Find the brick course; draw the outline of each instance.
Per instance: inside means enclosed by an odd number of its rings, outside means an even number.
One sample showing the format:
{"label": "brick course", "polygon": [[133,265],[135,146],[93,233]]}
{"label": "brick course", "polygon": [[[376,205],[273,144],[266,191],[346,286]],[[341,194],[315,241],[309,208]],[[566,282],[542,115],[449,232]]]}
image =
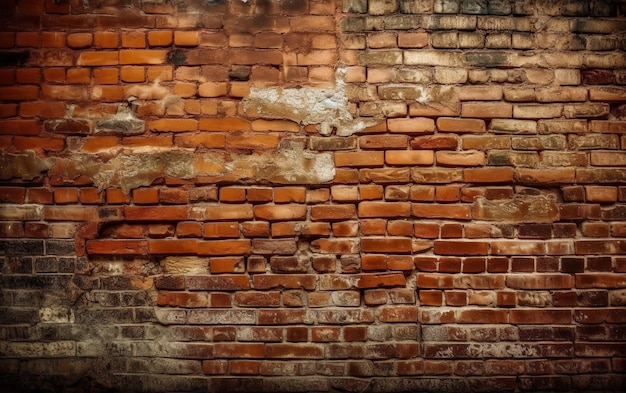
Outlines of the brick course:
{"label": "brick course", "polygon": [[6,392],[38,391],[403,392],[625,391],[626,387],[626,155],[626,3],[622,1],[456,0],[360,0],[129,2],[5,1],[0,32],[0,382]]}

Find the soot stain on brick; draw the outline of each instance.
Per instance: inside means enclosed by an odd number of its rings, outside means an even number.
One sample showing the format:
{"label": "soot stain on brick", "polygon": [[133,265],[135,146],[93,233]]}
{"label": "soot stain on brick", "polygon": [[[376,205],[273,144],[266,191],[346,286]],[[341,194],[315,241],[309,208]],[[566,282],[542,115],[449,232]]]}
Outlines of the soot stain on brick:
{"label": "soot stain on brick", "polygon": [[11,51],[4,51],[0,52],[0,66],[18,66],[23,65],[29,61],[30,55],[30,50],[13,50]]}
{"label": "soot stain on brick", "polygon": [[168,60],[171,64],[176,65],[181,65],[185,64],[187,57],[184,51],[179,49],[174,49],[168,53]]}

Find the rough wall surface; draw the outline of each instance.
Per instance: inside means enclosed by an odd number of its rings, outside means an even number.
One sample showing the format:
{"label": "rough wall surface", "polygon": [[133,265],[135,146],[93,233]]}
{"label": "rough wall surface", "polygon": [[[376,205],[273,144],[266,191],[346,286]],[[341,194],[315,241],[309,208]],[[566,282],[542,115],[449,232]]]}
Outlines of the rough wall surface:
{"label": "rough wall surface", "polygon": [[0,13],[0,381],[3,391],[438,392],[622,391],[626,390],[626,7],[625,1],[529,0],[1,0]]}

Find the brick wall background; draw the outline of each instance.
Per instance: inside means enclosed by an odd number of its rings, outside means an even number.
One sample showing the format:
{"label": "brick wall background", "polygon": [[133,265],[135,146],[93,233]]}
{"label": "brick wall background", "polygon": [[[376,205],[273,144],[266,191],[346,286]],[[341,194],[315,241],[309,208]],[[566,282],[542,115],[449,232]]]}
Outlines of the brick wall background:
{"label": "brick wall background", "polygon": [[626,387],[626,5],[625,1],[536,0],[1,0],[0,15],[0,381],[5,391],[123,391],[422,392],[623,391]]}

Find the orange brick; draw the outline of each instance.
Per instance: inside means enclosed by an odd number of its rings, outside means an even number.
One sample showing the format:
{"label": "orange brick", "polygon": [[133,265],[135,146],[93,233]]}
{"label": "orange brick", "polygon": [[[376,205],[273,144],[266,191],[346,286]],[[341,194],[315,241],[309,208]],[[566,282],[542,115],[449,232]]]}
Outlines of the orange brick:
{"label": "orange brick", "polygon": [[199,45],[199,35],[198,31],[175,31],[174,34],[174,43],[176,46],[191,47]]}
{"label": "orange brick", "polygon": [[222,83],[206,82],[208,83],[203,83],[199,85],[198,92],[199,97],[217,97],[226,96],[228,93],[228,83]]}
{"label": "orange brick", "polygon": [[125,194],[121,189],[107,189],[106,192],[106,202],[109,204],[126,204],[130,202],[130,195]]}
{"label": "orange brick", "polygon": [[219,148],[225,146],[225,134],[206,134],[191,134],[175,135],[175,145],[183,147],[194,147]]}
{"label": "orange brick", "polygon": [[172,90],[174,95],[185,98],[192,97],[196,96],[196,85],[195,83],[185,82],[179,82],[174,85],[173,90]]}
{"label": "orange brick", "polygon": [[57,118],[65,116],[65,104],[61,102],[33,101],[28,102],[24,102],[20,104],[19,111],[20,116],[25,117]]}
{"label": "orange brick", "polygon": [[398,48],[420,48],[424,47],[428,45],[428,34],[424,32],[419,32],[415,33],[398,33]]}
{"label": "orange brick", "polygon": [[229,117],[223,118],[204,118],[200,119],[199,124],[199,130],[204,131],[249,131],[251,128],[250,122],[242,119]]}
{"label": "orange brick", "polygon": [[16,136],[13,140],[13,145],[16,149],[26,151],[24,150],[37,149],[58,151],[63,149],[65,144],[63,139],[53,138],[40,138],[28,137]]}
{"label": "orange brick", "polygon": [[91,240],[87,242],[86,249],[87,253],[91,255],[148,255],[148,242],[143,240]]}
{"label": "orange brick", "polygon": [[283,39],[282,35],[277,33],[271,32],[263,32],[255,34],[254,39],[254,46],[258,48],[262,48],[269,49],[273,48],[277,49],[282,48],[283,44]]}
{"label": "orange brick", "polygon": [[[60,48],[64,47],[66,42],[66,33],[60,32],[42,32],[41,39],[41,46],[45,48],[47,47]],[[0,34],[0,42],[2,42],[3,38]]]}
{"label": "orange brick", "polygon": [[618,197],[618,192],[617,187],[611,186],[585,186],[586,199],[590,202],[616,202]]}
{"label": "orange brick", "polygon": [[198,129],[198,124],[197,120],[191,119],[159,119],[159,120],[148,121],[148,128],[151,130],[161,132],[181,132],[194,131]]}
{"label": "orange brick", "polygon": [[94,35],[94,45],[96,48],[109,49],[114,49],[119,47],[119,34],[116,32],[96,32]]}
{"label": "orange brick", "polygon": [[80,190],[80,194],[79,199],[82,204],[102,204],[104,201],[104,193],[99,191],[97,188],[84,188]]}
{"label": "orange brick", "polygon": [[132,221],[179,221],[187,219],[188,210],[187,206],[156,206],[150,207],[124,206],[124,214],[127,220]]}
{"label": "orange brick", "polygon": [[168,51],[166,50],[149,50],[151,49],[143,50],[138,49],[136,50],[127,49],[129,50],[121,50],[119,54],[119,63],[123,65],[158,65],[166,63]]}
{"label": "orange brick", "polygon": [[154,204],[158,203],[159,199],[159,193],[157,189],[149,188],[142,188],[134,190],[133,191],[132,195],[134,204]]}
{"label": "orange brick", "polygon": [[173,39],[173,35],[171,31],[148,31],[148,46],[171,46]]}
{"label": "orange brick", "polygon": [[145,68],[140,66],[125,66],[121,68],[120,73],[121,81],[131,83],[134,82],[145,82]]}
{"label": "orange brick", "polygon": [[247,190],[247,200],[250,202],[271,202],[273,199],[273,188],[268,188],[254,187]]}
{"label": "orange brick", "polygon": [[509,182],[513,181],[514,173],[512,168],[477,168],[475,169],[465,169],[463,172],[463,177],[466,182],[479,183],[488,183]]}
{"label": "orange brick", "polygon": [[84,68],[74,68],[67,70],[67,76],[66,81],[70,84],[86,84],[90,83],[91,79],[91,70]]}
{"label": "orange brick", "polygon": [[397,150],[385,152],[385,162],[389,165],[432,165],[434,162],[434,155],[433,151],[423,150],[407,151]]}
{"label": "orange brick", "polygon": [[117,65],[119,61],[118,62],[119,55],[117,51],[98,51],[96,52],[82,52],[80,53],[76,64],[80,66],[106,66]]}
{"label": "orange brick", "polygon": [[335,152],[335,165],[338,167],[375,167],[384,165],[384,152]]}
{"label": "orange brick", "polygon": [[95,84],[119,84],[119,68],[95,68],[93,71],[93,76]]}
{"label": "orange brick", "polygon": [[215,223],[204,223],[204,238],[239,238],[239,224],[236,222],[219,222]]}
{"label": "orange brick", "polygon": [[237,33],[229,35],[228,43],[230,47],[248,47],[253,46],[254,40],[254,35],[245,33]]}
{"label": "orange brick", "polygon": [[248,134],[245,139],[239,136],[229,135],[226,136],[226,147],[237,149],[252,149],[256,150],[265,149],[275,149],[278,145],[280,141],[280,138],[278,134]]}
{"label": "orange brick", "polygon": [[231,202],[242,202],[246,200],[246,189],[242,187],[224,187],[219,190],[219,197],[220,201]]}
{"label": "orange brick", "polygon": [[82,144],[81,151],[86,152],[94,153],[99,151],[109,149],[115,147],[119,145],[119,138],[114,136],[91,136],[84,139],[84,143]]}
{"label": "orange brick", "polygon": [[73,33],[67,35],[67,46],[73,49],[83,49],[91,46],[93,42],[93,35],[90,33]]}
{"label": "orange brick", "polygon": [[285,204],[277,205],[269,204],[267,205],[258,205],[254,207],[254,217],[260,220],[273,221],[280,221],[303,220],[305,219],[307,213],[307,209],[305,205],[289,204]]}
{"label": "orange brick", "polygon": [[173,66],[154,66],[152,67],[147,67],[147,78],[149,82],[160,81],[169,81],[173,79]]}
{"label": "orange brick", "polygon": [[435,123],[433,119],[427,118],[394,118],[387,120],[387,127],[390,132],[407,133],[411,134],[420,133],[431,133],[435,131]]}
{"label": "orange brick", "polygon": [[149,254],[174,255],[192,255],[197,253],[198,249],[198,242],[194,239],[163,239],[159,240],[150,240],[148,243]]}
{"label": "orange brick", "polygon": [[470,119],[448,118],[437,118],[437,129],[442,132],[472,133],[482,133],[486,131],[486,128],[484,120],[478,119]]}
{"label": "orange brick", "polygon": [[95,86],[92,91],[91,99],[96,100],[111,102],[120,101],[124,98],[124,91],[122,86],[105,85],[101,86]]}
{"label": "orange brick", "polygon": [[478,151],[462,151],[458,152],[454,151],[438,151],[436,154],[437,165],[444,166],[481,166],[485,164],[485,153]]}
{"label": "orange brick", "polygon": [[301,203],[305,202],[306,198],[306,189],[303,187],[282,187],[274,189],[274,199],[275,203],[289,203],[293,202],[297,203]]}
{"label": "orange brick", "polygon": [[243,273],[245,270],[245,261],[243,257],[215,257],[210,259],[209,266],[210,271],[212,274],[231,273]]}
{"label": "orange brick", "polygon": [[311,207],[311,220],[318,221],[320,220],[325,221],[344,220],[356,218],[356,209],[355,205],[343,205],[317,205]]}
{"label": "orange brick", "polygon": [[50,82],[60,83],[64,83],[66,79],[66,73],[64,68],[48,68],[43,70],[43,77],[45,81]]}
{"label": "orange brick", "polygon": [[74,203],[78,202],[78,189],[74,188],[58,188],[53,191],[54,197],[54,202],[57,204],[63,204]]}
{"label": "orange brick", "polygon": [[146,47],[146,37],[145,33],[138,31],[130,31],[128,32],[123,32],[121,36],[122,47],[127,48],[135,48],[140,49]]}
{"label": "orange brick", "polygon": [[461,116],[466,117],[481,118],[511,118],[513,114],[513,105],[508,103],[486,102],[463,102],[461,110]]}
{"label": "orange brick", "polygon": [[[198,255],[246,255],[251,253],[251,244],[250,240],[238,239],[234,239],[232,240],[227,240],[205,241],[198,243]],[[241,277],[247,283],[248,277]]]}
{"label": "orange brick", "polygon": [[372,217],[409,217],[411,213],[411,204],[407,202],[370,202],[366,201],[360,203],[358,207],[358,213],[359,217],[371,218]]}

